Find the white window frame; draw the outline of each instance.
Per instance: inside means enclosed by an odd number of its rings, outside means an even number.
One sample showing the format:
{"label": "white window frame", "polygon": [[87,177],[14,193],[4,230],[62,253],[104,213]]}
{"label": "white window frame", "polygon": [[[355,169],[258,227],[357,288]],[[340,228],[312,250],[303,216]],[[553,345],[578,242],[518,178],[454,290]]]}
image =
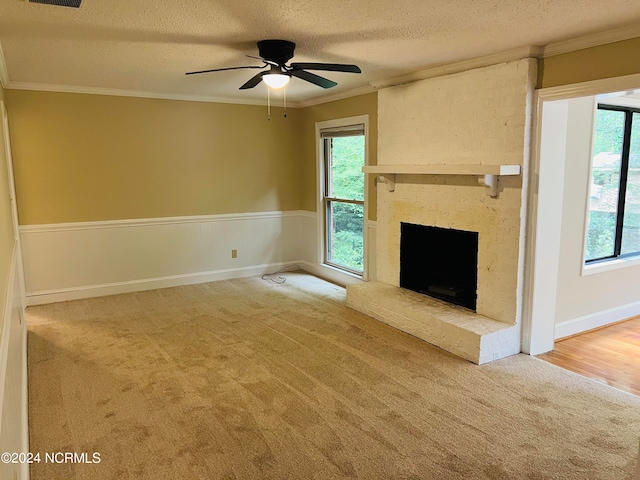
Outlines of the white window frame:
{"label": "white window frame", "polygon": [[364,196],[363,231],[363,274],[359,275],[325,263],[325,256],[326,228],[324,204],[324,189],[325,175],[323,141],[321,137],[321,130],[360,124],[364,124],[365,146],[365,159],[364,166],[369,165],[369,115],[362,115],[319,122],[315,123],[316,143],[316,194],[317,204],[316,208],[317,218],[317,264],[333,274],[337,274],[345,283],[349,283],[349,279],[368,280],[369,270],[369,248],[368,229],[369,207],[369,181],[365,174]]}

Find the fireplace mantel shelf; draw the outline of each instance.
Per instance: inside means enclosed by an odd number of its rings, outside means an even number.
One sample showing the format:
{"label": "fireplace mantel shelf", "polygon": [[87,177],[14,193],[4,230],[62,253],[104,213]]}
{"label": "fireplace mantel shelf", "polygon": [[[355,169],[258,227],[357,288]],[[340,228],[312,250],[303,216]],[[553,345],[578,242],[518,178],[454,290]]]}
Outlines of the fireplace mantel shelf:
{"label": "fireplace mantel shelf", "polygon": [[488,187],[488,194],[492,197],[497,197],[498,193],[498,176],[503,175],[520,175],[521,171],[520,165],[487,165],[483,164],[439,165],[387,165],[365,166],[361,169],[365,173],[374,174],[378,175],[377,180],[387,184],[387,188],[392,193],[395,189],[395,174],[408,175],[456,175],[481,176],[479,183]]}

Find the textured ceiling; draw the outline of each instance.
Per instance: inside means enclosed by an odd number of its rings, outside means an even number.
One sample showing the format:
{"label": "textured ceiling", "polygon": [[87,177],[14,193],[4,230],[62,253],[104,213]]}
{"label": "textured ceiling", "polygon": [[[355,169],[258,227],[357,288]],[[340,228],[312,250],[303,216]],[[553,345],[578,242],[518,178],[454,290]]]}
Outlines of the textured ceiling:
{"label": "textured ceiling", "polygon": [[183,75],[190,71],[261,63],[244,55],[257,55],[256,41],[279,37],[298,43],[294,60],[359,64],[363,71],[362,75],[328,72],[326,76],[338,82],[338,87],[326,90],[293,78],[287,90],[288,99],[303,101],[356,88],[430,67],[532,45],[540,46],[596,32],[640,22],[640,0],[376,0],[84,0],[80,9],[29,3],[25,0],[0,0],[0,41],[11,83],[31,83],[142,91],[160,94],[221,97],[243,101],[262,101],[266,95],[263,83],[252,90],[239,91],[238,87],[254,74],[253,70],[230,71],[191,76]]}

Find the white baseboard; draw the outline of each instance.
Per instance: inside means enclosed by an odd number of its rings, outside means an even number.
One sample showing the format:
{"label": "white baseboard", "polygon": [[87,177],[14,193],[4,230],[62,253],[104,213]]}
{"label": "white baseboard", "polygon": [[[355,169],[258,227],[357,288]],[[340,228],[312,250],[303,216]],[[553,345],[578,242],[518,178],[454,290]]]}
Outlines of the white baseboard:
{"label": "white baseboard", "polygon": [[302,266],[302,261],[283,262],[221,270],[195,273],[112,283],[108,284],[83,286],[76,288],[27,293],[27,305],[32,306],[72,300],[112,295],[164,288],[195,284],[259,275],[276,271],[290,264],[298,264]]}
{"label": "white baseboard", "polygon": [[555,331],[555,338],[556,340],[613,323],[635,316],[640,315],[640,301],[629,304],[573,319],[556,324]]}
{"label": "white baseboard", "polygon": [[58,302],[144,291],[149,290],[210,282],[265,274],[274,272],[288,265],[298,264],[303,270],[343,286],[362,282],[362,279],[357,276],[327,265],[317,264],[300,260],[301,261],[284,262],[208,272],[157,278],[145,279],[108,284],[84,286],[80,288],[29,293],[27,295],[27,306],[34,306]]}

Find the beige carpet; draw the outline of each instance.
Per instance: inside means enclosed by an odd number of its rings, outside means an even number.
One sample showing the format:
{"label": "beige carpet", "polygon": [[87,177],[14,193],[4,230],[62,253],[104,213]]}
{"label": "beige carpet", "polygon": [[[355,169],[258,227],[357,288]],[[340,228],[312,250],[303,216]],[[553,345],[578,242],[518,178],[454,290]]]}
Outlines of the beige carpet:
{"label": "beige carpet", "polygon": [[287,274],[288,282],[281,286],[250,278],[28,308],[30,428],[31,452],[99,452],[100,464],[39,464],[32,467],[32,480],[81,479],[323,479],[342,478],[387,479],[629,479],[634,475],[640,432],[640,398],[597,383],[523,354],[479,367],[345,307],[343,289],[305,274]]}

